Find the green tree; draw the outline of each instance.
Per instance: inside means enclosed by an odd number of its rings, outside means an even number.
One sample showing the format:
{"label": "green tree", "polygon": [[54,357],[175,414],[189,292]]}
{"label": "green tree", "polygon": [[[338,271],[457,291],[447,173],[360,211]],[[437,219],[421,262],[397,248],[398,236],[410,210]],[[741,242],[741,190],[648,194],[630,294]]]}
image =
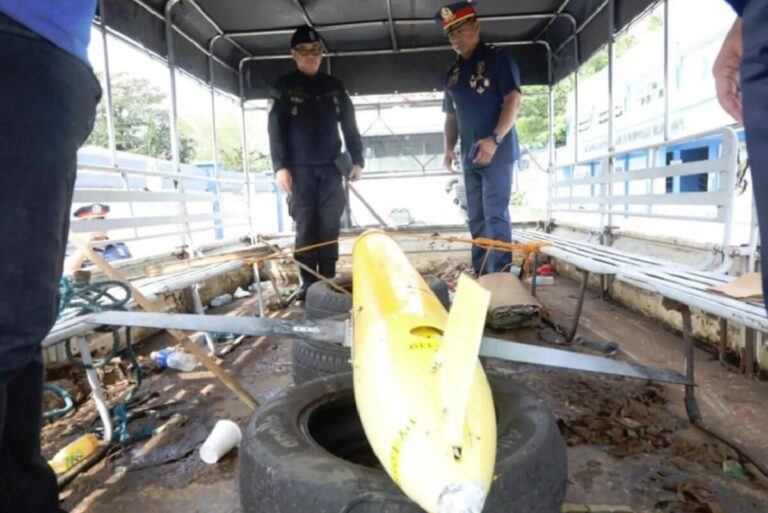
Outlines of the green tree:
{"label": "green tree", "polygon": [[[523,88],[523,99],[516,123],[521,142],[532,150],[544,147],[548,142],[548,86],[529,86]],[[563,80],[555,86],[553,102],[554,106],[554,137],[556,146],[562,146],[566,144],[567,115],[567,103],[568,95],[574,90],[574,81],[572,76]],[[607,48],[603,48],[580,67],[579,80],[584,80],[600,72],[608,66],[608,55]],[[615,47],[616,57],[620,57],[636,43],[635,37],[630,34],[625,34],[616,41]]]}
{"label": "green tree", "polygon": [[[543,148],[548,142],[548,88],[544,86],[531,86],[523,88],[523,99],[520,111],[517,118],[516,125],[521,142],[530,149]],[[568,93],[572,87],[567,89],[558,85],[554,92],[554,134],[556,146],[564,145],[566,136],[566,105]]]}
{"label": "green tree", "polygon": [[[168,160],[172,159],[169,116],[167,106],[167,96],[145,78],[129,76],[125,74],[115,74],[112,79],[113,109],[115,125],[115,136],[117,150]],[[101,101],[98,107],[94,129],[86,144],[109,147],[106,111],[106,101]],[[191,162],[195,157],[195,145],[191,138],[181,135],[179,142],[180,161],[186,163]]]}
{"label": "green tree", "polygon": [[[242,161],[242,145],[238,144],[237,146],[227,147],[220,149],[220,161],[222,168],[226,170],[239,171],[243,170]],[[249,162],[249,167],[251,172],[259,173],[271,170],[271,161],[269,156],[255,150],[251,149],[248,156]]]}
{"label": "green tree", "polygon": [[[229,171],[242,171],[242,145],[240,121],[237,116],[228,115],[226,111],[217,113],[217,142],[220,168]],[[197,149],[196,153],[198,160],[213,162],[211,116],[200,115],[190,119],[183,119],[180,124],[180,133],[194,142]],[[271,169],[269,156],[257,150],[250,148],[249,153],[250,172],[263,172]]]}

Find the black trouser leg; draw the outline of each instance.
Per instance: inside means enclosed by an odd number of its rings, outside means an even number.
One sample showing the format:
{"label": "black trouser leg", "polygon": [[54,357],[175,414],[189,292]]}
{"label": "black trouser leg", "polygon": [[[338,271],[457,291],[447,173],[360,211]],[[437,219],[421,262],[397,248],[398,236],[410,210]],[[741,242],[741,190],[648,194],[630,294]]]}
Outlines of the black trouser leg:
{"label": "black trouser leg", "polygon": [[[316,244],[320,241],[317,236],[317,228],[318,224],[316,187],[314,174],[311,167],[303,166],[294,166],[291,170],[293,178],[292,212],[296,225],[295,249],[299,250]],[[295,258],[300,262],[311,269],[317,271],[318,263],[318,254],[316,249],[309,251],[302,251],[296,254]],[[318,279],[304,269],[300,269],[301,282],[304,290]]]}
{"label": "black trouser leg", "polygon": [[[341,225],[341,219],[346,203],[342,179],[340,174],[335,166],[331,165],[318,168],[318,239],[322,241],[336,241],[339,237]],[[335,276],[336,268],[336,261],[338,260],[339,246],[337,242],[318,249],[319,272],[326,277],[331,278]]]}
{"label": "black trouser leg", "polygon": [[16,371],[4,379],[0,378],[0,512],[17,513],[54,513],[58,511],[58,492],[56,478],[40,451],[40,438],[42,418],[43,365],[39,356],[23,368]]}
{"label": "black trouser leg", "polygon": [[101,89],[89,66],[0,13],[0,162],[4,163],[0,170],[0,269],[0,513],[54,513],[58,511],[58,495],[55,476],[40,454],[43,370],[40,345],[56,319],[58,290],[67,238],[77,161],[76,152],[91,131]]}

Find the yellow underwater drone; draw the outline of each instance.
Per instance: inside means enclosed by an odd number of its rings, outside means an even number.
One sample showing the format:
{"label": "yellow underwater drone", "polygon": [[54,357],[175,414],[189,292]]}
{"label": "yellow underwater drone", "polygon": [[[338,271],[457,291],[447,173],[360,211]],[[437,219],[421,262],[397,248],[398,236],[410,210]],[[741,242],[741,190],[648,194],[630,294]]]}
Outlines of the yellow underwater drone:
{"label": "yellow underwater drone", "polygon": [[389,475],[407,495],[429,513],[481,513],[491,483],[496,455],[496,421],[491,390],[478,358],[490,293],[466,275],[461,277],[450,315],[408,260],[394,240],[381,231],[368,231],[357,239],[353,251],[353,316],[354,336],[352,354],[355,400],[364,429],[374,452]]}

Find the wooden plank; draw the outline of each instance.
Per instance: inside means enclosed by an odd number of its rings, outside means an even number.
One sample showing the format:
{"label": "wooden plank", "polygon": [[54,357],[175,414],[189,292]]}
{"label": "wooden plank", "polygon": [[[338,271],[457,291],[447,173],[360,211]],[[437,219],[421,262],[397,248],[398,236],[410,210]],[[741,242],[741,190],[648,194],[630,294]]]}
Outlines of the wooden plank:
{"label": "wooden plank", "polygon": [[145,273],[149,276],[153,276],[164,275],[171,272],[186,271],[197,268],[219,263],[263,257],[273,252],[265,244],[261,244],[250,248],[232,251],[215,255],[186,260],[179,262],[151,265],[144,268]]}
{"label": "wooden plank", "polygon": [[[168,330],[169,333],[191,353],[228,388],[250,408],[256,409],[259,404],[242,386],[237,380],[222,369],[198,344],[187,337],[185,333],[174,330]],[[159,308],[151,302],[123,276],[113,268],[91,248],[86,240],[70,231],[70,240],[76,244],[78,248],[86,254],[89,259],[111,279],[124,282],[129,286],[132,296],[137,303],[148,312],[160,312]]]}

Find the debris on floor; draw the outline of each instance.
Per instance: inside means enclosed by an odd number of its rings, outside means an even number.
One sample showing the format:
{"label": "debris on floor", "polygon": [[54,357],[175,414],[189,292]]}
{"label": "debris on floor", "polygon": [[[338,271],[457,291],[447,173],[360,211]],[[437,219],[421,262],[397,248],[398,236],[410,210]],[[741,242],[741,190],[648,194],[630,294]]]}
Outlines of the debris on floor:
{"label": "debris on floor", "polygon": [[680,421],[669,415],[665,415],[662,408],[666,403],[663,386],[656,384],[644,384],[623,396],[615,393],[615,389],[600,390],[591,383],[584,381],[575,383],[575,393],[568,400],[568,406],[573,411],[587,411],[573,415],[565,415],[559,418],[559,425],[568,445],[572,446],[585,443],[612,446],[609,451],[612,455],[620,457],[632,454],[652,452],[660,448],[670,446],[669,435],[676,430]]}
{"label": "debris on floor", "polygon": [[[679,414],[674,414],[674,389],[648,383],[490,360],[483,364],[534,390],[551,409],[568,444],[569,472],[568,501],[562,513],[765,513],[768,509],[768,480],[731,450],[689,425]],[[62,507],[74,513],[127,513],[135,511],[173,513],[239,513],[237,450],[233,450],[212,466],[204,464],[197,451],[218,419],[230,418],[243,427],[251,413],[207,372],[178,373],[160,370],[147,356],[151,351],[174,343],[161,334],[139,345],[139,359],[145,374],[143,388],[153,396],[134,411],[146,417],[137,420],[136,429],[152,424],[157,433],[151,439],[115,449],[107,458],[76,478],[62,493]],[[240,337],[216,345],[224,369],[237,375],[245,388],[263,403],[291,384],[291,341],[284,339]],[[44,454],[48,457],[99,423],[83,370],[61,369],[49,373],[49,380],[69,391],[76,408],[44,426]],[[133,386],[133,374],[125,363],[116,358],[100,371],[109,404],[116,404]],[[470,263],[446,260],[430,272],[448,279],[449,286],[465,271],[472,272]],[[264,287],[270,316],[289,318],[303,315],[299,308],[284,309],[270,287]],[[255,295],[224,306],[222,310],[250,316],[259,310]],[[503,337],[538,344],[538,329],[512,330]],[[46,409],[61,406],[59,397],[46,394]],[[623,347],[632,347],[631,335],[618,339]],[[570,311],[572,301],[560,292]],[[573,350],[585,351],[591,348],[574,345]],[[600,340],[595,334],[585,331],[593,339]],[[585,309],[587,321],[592,310]]]}
{"label": "debris on floor", "polygon": [[718,504],[715,491],[703,484],[690,482],[686,482],[667,487],[665,488],[676,493],[676,498],[673,500],[662,500],[657,503],[657,510],[661,513],[728,513]]}
{"label": "debris on floor", "polygon": [[561,513],[636,513],[633,509],[628,506],[614,505],[588,504],[580,504],[566,503],[562,505]]}
{"label": "debris on floor", "polygon": [[460,275],[464,273],[474,275],[472,264],[469,262],[461,261],[457,262],[453,260],[447,259],[434,266],[434,268],[424,273],[427,274],[433,274],[442,279],[448,284],[449,290],[454,291]]}

